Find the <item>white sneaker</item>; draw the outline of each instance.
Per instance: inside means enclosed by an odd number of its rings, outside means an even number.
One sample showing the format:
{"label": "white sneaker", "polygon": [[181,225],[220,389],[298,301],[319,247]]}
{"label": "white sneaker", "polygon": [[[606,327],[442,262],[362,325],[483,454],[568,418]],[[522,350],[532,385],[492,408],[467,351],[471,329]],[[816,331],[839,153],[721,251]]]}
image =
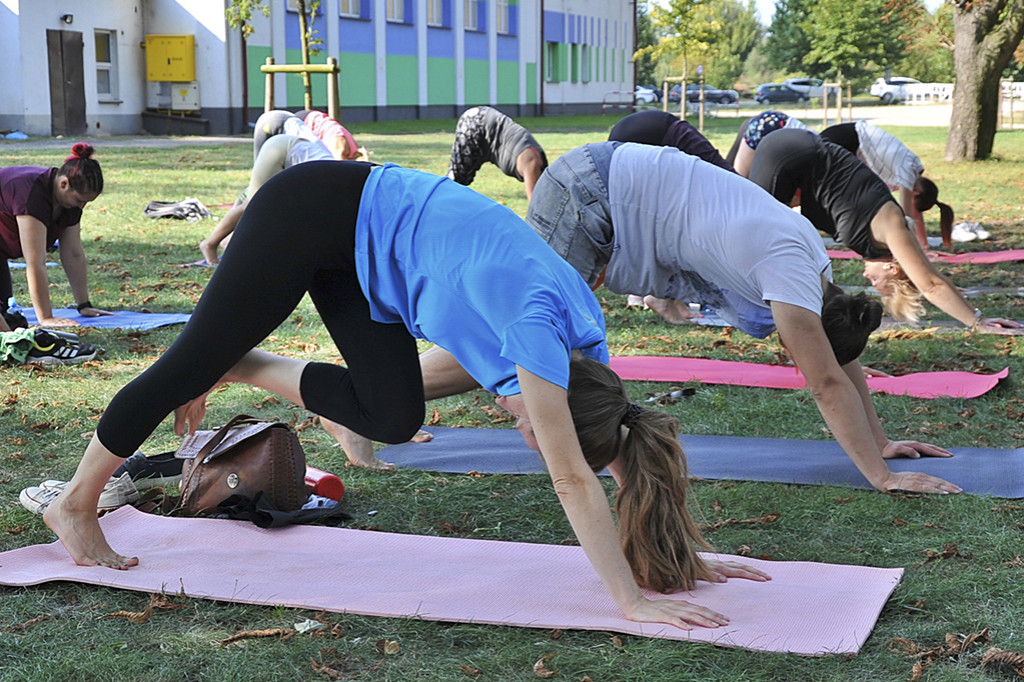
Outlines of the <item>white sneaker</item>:
{"label": "white sneaker", "polygon": [[978,234],[968,228],[968,226],[964,223],[959,223],[954,225],[951,232],[951,240],[957,242],[967,242],[972,241],[978,238]]}
{"label": "white sneaker", "polygon": [[627,297],[627,307],[646,307],[646,304],[644,302],[644,297],[639,295],[629,294]]}
{"label": "white sneaker", "polygon": [[988,239],[991,235],[991,233],[983,228],[979,223],[968,223],[967,228],[975,234],[979,240],[983,240]]}
{"label": "white sneaker", "polygon": [[[134,503],[139,499],[140,495],[129,475],[126,473],[118,478],[111,478],[105,486],[99,498],[96,511],[101,512],[109,511],[125,505]],[[53,480],[46,480],[39,486],[28,487],[20,492],[19,499],[23,507],[36,514],[42,514],[46,507],[62,493],[68,482]]]}

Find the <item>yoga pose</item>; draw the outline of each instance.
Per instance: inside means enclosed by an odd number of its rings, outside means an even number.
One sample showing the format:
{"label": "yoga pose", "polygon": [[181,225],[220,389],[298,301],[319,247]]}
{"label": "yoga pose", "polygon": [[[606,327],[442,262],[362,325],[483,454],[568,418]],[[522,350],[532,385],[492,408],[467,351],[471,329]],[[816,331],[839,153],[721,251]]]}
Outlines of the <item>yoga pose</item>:
{"label": "yoga pose", "polygon": [[200,242],[199,248],[207,264],[216,266],[220,261],[220,249],[226,248],[238,223],[255,193],[272,177],[286,168],[311,161],[330,160],[334,158],[330,152],[319,139],[310,139],[288,134],[273,134],[262,143],[252,170],[248,187],[205,239]]}
{"label": "yoga pose", "polygon": [[561,156],[542,176],[527,214],[527,222],[595,288],[602,282],[613,291],[649,294],[674,302],[712,304],[729,323],[759,338],[777,329],[781,341],[804,376],[829,429],[868,481],[879,490],[899,489],[937,493],[960,493],[960,487],[923,473],[889,471],[885,457],[952,456],[946,449],[914,441],[892,441],[885,435],[872,404],[862,369],[856,360],[880,318],[879,305],[860,298],[838,295],[829,285],[831,266],[819,235],[805,219],[770,198],[746,180],[671,148],[609,142],[586,145]]}
{"label": "yoga pose", "polygon": [[742,123],[736,138],[726,157],[726,161],[732,165],[737,173],[744,177],[748,177],[755,153],[761,141],[771,133],[784,128],[795,129],[806,129],[806,125],[798,119],[779,111],[769,110],[748,119]]}
{"label": "yoga pose", "polygon": [[331,152],[336,160],[369,160],[360,156],[365,156],[365,150],[360,149],[351,133],[337,121],[326,114],[315,110],[302,110],[295,113],[316,135]]}
{"label": "yoga pose", "polygon": [[929,250],[923,212],[937,205],[940,211],[940,231],[943,247],[952,248],[951,236],[955,211],[948,205],[938,201],[938,189],[934,182],[923,176],[924,167],[919,157],[894,136],[882,129],[864,120],[859,121],[831,126],[822,131],[821,138],[837,144],[853,154],[884,181],[891,190],[899,190],[899,203],[905,213],[913,222],[918,240],[924,251]]}
{"label": "yoga pose", "polygon": [[[499,404],[518,417],[517,429],[543,457],[572,528],[615,602],[629,619],[714,627],[729,622],[725,616],[691,603],[645,598],[639,586],[666,591],[688,589],[699,579],[722,581],[732,576],[766,581],[766,574],[736,563],[703,560],[693,552],[702,541],[686,510],[684,458],[675,438],[676,421],[629,402],[618,379],[600,366],[608,358],[601,307],[580,277],[508,209],[445,178],[392,166],[376,167],[354,162],[307,163],[280,173],[257,193],[238,227],[231,253],[216,270],[180,337],[151,367],[119,391],[106,410],[71,482],[43,516],[78,564],[127,568],[139,562],[111,549],[96,519],[96,502],[110,475],[173,410],[175,432],[194,431],[204,415],[207,395],[220,382],[242,382],[263,387],[370,438],[393,443],[408,440],[422,423],[425,395],[416,338],[432,340],[447,351],[463,376],[499,395]],[[348,366],[279,356],[253,348],[286,319],[307,292]],[[618,507],[622,533],[616,531],[604,489],[594,472],[607,464],[623,483]]]}
{"label": "yoga pose", "polygon": [[[7,259],[25,257],[28,291],[40,326],[78,326],[78,321],[53,316],[46,265],[47,252],[56,246],[80,315],[90,317],[112,314],[93,306],[89,298],[86,258],[81,238],[81,223],[82,209],[103,191],[103,177],[99,163],[93,158],[94,148],[85,142],[73,145],[72,153],[59,169],[28,166],[13,166],[0,169],[0,255],[6,263],[0,270],[0,306],[6,311],[9,298],[13,295],[13,284]],[[0,331],[10,331],[7,323],[0,317]]]}
{"label": "yoga pose", "polygon": [[917,320],[923,311],[922,296],[973,331],[998,334],[1022,334],[1024,325],[1001,318],[985,318],[979,310],[970,306],[950,280],[937,271],[908,227],[906,217],[883,181],[850,152],[810,131],[786,128],[772,133],[759,144],[749,178],[787,206],[799,204],[803,215],[819,230],[833,237],[865,258],[864,275],[881,295],[890,314],[901,320]]}
{"label": "yoga pose", "polygon": [[458,183],[467,186],[472,183],[478,170],[487,162],[495,164],[505,175],[515,178],[524,183],[527,200],[531,199],[534,186],[548,164],[544,151],[529,131],[498,110],[487,106],[469,108],[461,115],[458,121],[447,175]]}
{"label": "yoga pose", "polygon": [[673,114],[656,110],[646,110],[625,116],[610,131],[608,141],[631,142],[656,146],[664,146],[673,147],[729,171],[734,171],[732,165],[723,158],[718,151],[693,125]]}

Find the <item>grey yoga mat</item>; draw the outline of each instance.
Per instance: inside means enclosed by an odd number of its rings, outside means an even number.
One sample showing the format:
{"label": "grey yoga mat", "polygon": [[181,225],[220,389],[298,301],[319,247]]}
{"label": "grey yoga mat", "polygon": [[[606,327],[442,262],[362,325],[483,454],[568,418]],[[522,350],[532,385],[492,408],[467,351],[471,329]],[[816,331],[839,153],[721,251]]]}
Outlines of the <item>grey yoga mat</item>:
{"label": "grey yoga mat", "polygon": [[[681,439],[691,475],[702,478],[842,486],[866,489],[871,487],[836,442],[723,436],[682,435]],[[408,443],[389,446],[378,453],[378,457],[402,467],[454,473],[472,472],[514,474],[543,473],[545,469],[539,455],[527,448],[518,432],[510,429],[487,429],[427,427],[435,438],[427,443]],[[954,482],[968,493],[1008,498],[1024,498],[1024,448],[1008,450],[971,447],[952,447],[955,457],[886,460],[893,471],[920,471]]]}

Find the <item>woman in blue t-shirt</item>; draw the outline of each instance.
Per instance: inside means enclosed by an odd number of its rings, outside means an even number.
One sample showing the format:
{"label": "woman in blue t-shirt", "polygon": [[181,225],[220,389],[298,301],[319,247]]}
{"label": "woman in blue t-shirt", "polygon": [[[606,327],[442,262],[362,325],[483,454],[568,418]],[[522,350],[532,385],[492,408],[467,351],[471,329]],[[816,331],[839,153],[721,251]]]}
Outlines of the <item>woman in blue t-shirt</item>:
{"label": "woman in blue t-shirt", "polygon": [[[766,581],[767,575],[739,564],[700,559],[694,550],[704,542],[686,510],[685,461],[676,437],[678,422],[664,414],[628,402],[622,383],[604,364],[608,358],[601,307],[581,278],[512,211],[447,179],[398,167],[334,161],[305,163],[277,174],[256,194],[238,226],[230,255],[218,267],[179,338],[157,362],[119,391],[108,406],[74,476],[64,492],[44,510],[44,518],[77,563],[125,569],[139,562],[111,549],[96,519],[96,502],[110,475],[172,411],[176,433],[193,432],[204,415],[208,392],[225,381],[261,386],[374,440],[394,443],[409,440],[422,422],[425,398],[437,397],[423,383],[415,339],[428,339],[447,351],[465,377],[499,395],[499,404],[518,417],[517,430],[542,454],[569,521],[612,597],[630,620],[715,627],[729,622],[723,615],[686,602],[648,599],[639,587],[668,592],[691,588],[696,580],[722,581],[733,576]],[[279,356],[254,348],[290,315],[307,291],[347,366]],[[616,530],[603,488],[594,472],[607,466],[620,482],[620,533]]]}

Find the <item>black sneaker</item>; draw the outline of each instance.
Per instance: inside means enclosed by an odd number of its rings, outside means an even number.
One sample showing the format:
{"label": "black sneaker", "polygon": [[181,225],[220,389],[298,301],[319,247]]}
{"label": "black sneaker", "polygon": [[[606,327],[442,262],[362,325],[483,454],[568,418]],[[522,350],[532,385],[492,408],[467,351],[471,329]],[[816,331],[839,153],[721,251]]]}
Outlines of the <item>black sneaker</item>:
{"label": "black sneaker", "polygon": [[95,358],[100,351],[94,345],[86,343],[74,343],[61,336],[55,335],[42,330],[36,330],[33,347],[26,358],[26,364],[36,363],[41,364],[78,364]]}
{"label": "black sneaker", "polygon": [[139,490],[152,487],[174,485],[180,483],[184,459],[176,458],[174,451],[167,452],[147,457],[141,451],[137,451],[121,464],[112,476],[117,477],[126,472]]}

